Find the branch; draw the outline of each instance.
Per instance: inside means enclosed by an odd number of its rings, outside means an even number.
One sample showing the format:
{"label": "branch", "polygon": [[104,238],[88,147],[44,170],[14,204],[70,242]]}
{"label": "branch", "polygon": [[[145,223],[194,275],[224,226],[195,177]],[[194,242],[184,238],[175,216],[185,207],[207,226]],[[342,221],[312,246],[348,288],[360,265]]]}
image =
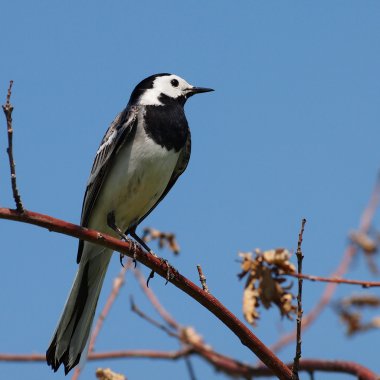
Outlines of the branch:
{"label": "branch", "polygon": [[119,275],[114,279],[113,286],[111,292],[108,297],[105,305],[102,311],[99,316],[92,334],[90,339],[89,348],[88,352],[90,353],[94,351],[95,346],[95,342],[100,331],[102,327],[104,321],[108,315],[110,310],[118,295],[125,281],[125,277],[126,271],[130,268],[132,264],[132,260],[129,260],[127,264],[121,268]]}
{"label": "branch", "polygon": [[[232,374],[245,378],[256,377],[269,377],[273,376],[273,372],[268,368],[264,366],[255,367],[232,359],[216,353],[210,350],[209,355],[201,354],[192,348],[185,348],[180,350],[174,351],[138,350],[111,351],[109,352],[91,353],[86,360],[93,361],[126,358],[158,359],[171,360],[176,360],[194,354],[201,356],[212,364],[218,363],[219,371],[222,367],[227,374],[227,369]],[[342,373],[352,374],[361,380],[378,380],[378,375],[373,372],[369,369],[357,363],[349,361],[317,360],[311,359],[304,359],[300,361],[300,371],[304,371],[311,372],[316,371]],[[46,358],[44,354],[0,354],[0,361],[9,362],[45,362]],[[294,363],[289,363],[286,365],[290,368]]]}
{"label": "branch", "polygon": [[[320,371],[325,372],[346,373],[355,376],[360,380],[378,380],[379,376],[367,368],[357,363],[348,361],[321,360],[304,359],[300,361],[300,370],[309,372]],[[260,367],[255,374],[256,377],[269,376],[268,368]],[[291,366],[290,362],[288,365]]]}
{"label": "branch", "polygon": [[[365,233],[369,231],[376,210],[380,199],[380,175],[379,175],[367,206],[364,210],[361,217],[358,231]],[[328,284],[325,289],[317,305],[303,318],[302,325],[304,330],[311,325],[329,303],[337,287],[337,283],[335,281]],[[345,251],[342,259],[336,270],[332,275],[331,278],[340,278],[347,272],[352,260],[358,251],[358,246],[355,244],[349,244]],[[282,336],[275,344],[270,347],[273,352],[276,352],[296,339],[296,330]]]}
{"label": "branch", "polygon": [[146,286],[146,280],[141,272],[138,268],[134,268],[134,274],[139,284],[141,289],[163,320],[172,328],[178,331],[181,327],[170,314],[162,305],[154,293],[150,288]]}
{"label": "branch", "polygon": [[372,281],[351,280],[333,277],[323,277],[317,276],[298,273],[286,273],[282,274],[285,275],[300,279],[303,279],[313,281],[325,282],[339,284],[361,285],[364,288],[376,287],[380,287],[380,282]]}
{"label": "branch", "polygon": [[13,195],[16,205],[17,211],[21,213],[21,212],[25,211],[24,210],[19,192],[17,186],[15,165],[13,155],[13,139],[12,116],[13,106],[10,102],[11,95],[13,83],[12,79],[10,82],[6,99],[6,104],[2,106],[3,111],[5,115],[7,123],[8,141],[8,145],[7,152],[9,157],[9,161],[11,176],[11,183]]}
{"label": "branch", "polygon": [[[297,313],[296,336],[297,334],[296,343],[296,352],[292,368],[293,378],[297,380],[299,379],[298,375],[299,369],[299,363],[301,356],[301,342],[302,316],[303,312],[302,307],[302,291],[303,279],[299,277],[298,282],[297,309]],[[297,249],[296,253],[298,266],[298,274],[302,274],[302,262],[303,260],[302,245],[304,229],[306,223],[306,219],[302,219],[301,229],[299,235]]]}
{"label": "branch", "polygon": [[209,293],[209,290],[206,281],[207,280],[200,265],[197,265],[198,275],[199,273],[199,279],[202,286],[202,288],[205,292]]}
{"label": "branch", "polygon": [[[183,291],[202,305],[218,318],[222,322],[240,339],[241,343],[250,349],[264,364],[270,368],[273,373],[281,379],[291,380],[292,374],[288,367],[248,329],[248,327],[233,314],[218,300],[213,296],[205,292],[184,276],[178,273],[174,272],[169,281],[175,286]],[[26,210],[21,214],[14,210],[4,208],[0,208],[0,219],[5,219],[32,224],[56,232],[68,235],[106,247],[124,254],[131,257],[132,244],[128,241],[124,242],[105,234],[92,230],[45,215]],[[147,254],[139,247],[135,251],[137,260],[154,271],[163,278],[166,278],[168,267],[166,263],[155,257]]]}
{"label": "branch", "polygon": [[169,336],[174,337],[180,339],[180,335],[176,332],[145,314],[135,303],[133,297],[131,297],[131,310],[144,320],[168,334]]}
{"label": "branch", "polygon": [[[106,360],[110,359],[129,358],[141,358],[164,359],[178,359],[190,353],[191,349],[184,349],[177,351],[167,351],[145,350],[129,350],[115,351],[92,353],[88,355],[87,360],[92,361]],[[0,354],[0,361],[7,362],[46,362],[46,354]]]}

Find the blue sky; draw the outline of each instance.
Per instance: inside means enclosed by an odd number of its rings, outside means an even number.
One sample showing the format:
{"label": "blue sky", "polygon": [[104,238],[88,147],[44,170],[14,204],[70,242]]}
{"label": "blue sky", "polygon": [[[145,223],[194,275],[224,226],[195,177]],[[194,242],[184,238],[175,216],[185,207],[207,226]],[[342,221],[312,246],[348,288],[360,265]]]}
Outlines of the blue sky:
{"label": "blue sky", "polygon": [[[226,1],[198,2],[194,1],[84,2],[47,0],[38,2],[16,1],[3,3],[0,18],[2,56],[0,62],[0,95],[4,102],[9,80],[15,81],[12,99],[14,105],[15,151],[19,186],[26,208],[74,222],[79,222],[82,199],[92,160],[105,129],[127,102],[134,86],[143,78],[157,72],[176,73],[195,85],[215,88],[216,92],[192,98],[185,107],[192,133],[193,147],[190,165],[173,190],[144,224],[176,233],[183,251],[178,258],[171,258],[170,252],[163,252],[184,275],[197,280],[196,265],[201,264],[207,276],[211,292],[241,318],[242,283],[237,281],[236,253],[256,248],[295,247],[301,218],[308,219],[304,240],[304,272],[327,276],[338,265],[347,242],[347,232],[355,227],[372,189],[380,163],[380,78],[380,3],[376,1],[321,1],[315,2],[251,1],[238,4]],[[76,271],[76,240],[29,226],[0,221],[2,236],[0,352],[17,353],[45,352]],[[137,302],[149,313],[155,315],[130,276],[98,339],[97,351],[142,348],[175,350],[178,344],[139,319],[129,311],[129,295],[133,293]],[[377,350],[373,350],[373,342],[378,340],[378,331],[347,339],[336,315],[328,308],[303,338],[303,357],[354,360],[380,373]],[[216,350],[248,362],[257,361],[224,326],[199,305],[163,280],[156,278],[151,285],[164,304],[181,324],[194,326]],[[97,366],[109,366],[132,379],[155,378],[188,378],[184,363],[121,360],[87,365],[83,378],[91,379]],[[275,342],[280,333],[291,328],[293,323],[280,321],[277,311],[263,312],[256,334],[268,345]],[[0,364],[0,374],[15,379],[27,378],[52,379],[51,370],[43,364]],[[9,183],[5,128],[0,141],[0,205],[13,207]],[[325,285],[306,283],[304,289],[304,310],[309,311],[320,297]],[[198,378],[217,379],[224,378],[196,358],[194,364]],[[110,267],[99,304],[103,305],[119,266],[116,255]],[[362,259],[357,259],[348,277],[375,280],[367,271]],[[293,359],[292,346],[279,353],[283,360]],[[340,287],[335,298],[355,290],[360,293],[361,289]],[[337,379],[346,377],[323,375],[324,379]],[[61,370],[54,378],[64,378]]]}

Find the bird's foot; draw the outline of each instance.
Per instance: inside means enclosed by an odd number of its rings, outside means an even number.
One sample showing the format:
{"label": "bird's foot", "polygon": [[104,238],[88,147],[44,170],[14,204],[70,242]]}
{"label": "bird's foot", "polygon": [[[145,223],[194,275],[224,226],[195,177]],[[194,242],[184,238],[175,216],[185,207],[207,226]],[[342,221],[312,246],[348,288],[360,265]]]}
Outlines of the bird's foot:
{"label": "bird's foot", "polygon": [[159,258],[162,264],[165,264],[167,268],[166,271],[166,281],[165,285],[167,285],[167,284],[170,280],[174,279],[176,273],[178,273],[178,271],[169,263],[167,259]]}
{"label": "bird's foot", "polygon": [[[115,214],[114,209],[107,214],[107,224],[112,230],[116,232],[123,241],[130,241],[131,245],[131,250],[133,253],[132,259],[133,258],[134,265],[136,268],[137,262],[137,244],[134,240],[128,239],[127,234],[123,233],[121,229],[117,226],[115,219]],[[120,262],[123,267],[125,267],[124,266],[122,261],[124,256],[121,252],[120,257]]]}
{"label": "bird's foot", "polygon": [[131,249],[133,253],[133,258],[132,256],[133,260],[134,266],[136,269],[137,263],[137,250],[138,246],[136,242],[133,240],[131,240],[132,249],[131,247]]}
{"label": "bird's foot", "polygon": [[[138,247],[137,243],[133,240],[128,239],[131,245],[132,257],[134,265],[135,269],[137,265],[137,249]],[[120,263],[124,268],[123,259],[125,255],[122,253],[121,252],[119,257],[120,261]],[[124,240],[123,238],[122,240]]]}
{"label": "bird's foot", "polygon": [[[165,264],[166,266],[166,279],[165,286],[171,280],[175,278],[175,276],[178,272],[177,269],[172,266],[168,261],[168,260],[157,256],[156,254],[152,253],[150,254],[152,254],[161,261],[161,264]],[[155,272],[156,271],[152,270],[149,275],[146,282],[147,286],[148,288],[150,280],[154,277]]]}

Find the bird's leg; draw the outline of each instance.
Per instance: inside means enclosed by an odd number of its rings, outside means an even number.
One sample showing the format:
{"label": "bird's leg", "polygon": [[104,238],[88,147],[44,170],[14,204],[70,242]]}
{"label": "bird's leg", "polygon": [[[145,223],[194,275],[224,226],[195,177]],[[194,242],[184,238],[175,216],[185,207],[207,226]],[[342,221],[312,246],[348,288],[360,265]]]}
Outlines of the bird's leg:
{"label": "bird's leg", "polygon": [[[132,228],[134,229],[128,231],[129,235],[139,243],[147,252],[151,254],[155,257],[160,259],[161,262],[166,264],[167,268],[166,279],[166,285],[168,282],[172,277],[172,271],[177,272],[176,269],[169,264],[168,260],[162,258],[157,256],[153,251],[144,241],[144,240],[139,237],[136,233],[136,228]],[[154,273],[153,269],[147,279],[147,287],[149,284],[150,279],[154,277]]]}
{"label": "bird's leg", "polygon": [[[144,240],[139,237],[136,233],[136,228],[133,229],[128,231],[129,235],[141,245],[147,252],[151,254],[155,257],[158,257],[154,252],[144,241]],[[152,270],[149,275],[146,282],[147,287],[149,287],[149,282],[154,276],[154,270]]]}
{"label": "bird's leg", "polygon": [[[114,209],[107,214],[107,225],[119,235],[122,240],[127,241],[128,239],[127,234],[123,233],[121,229],[116,225],[115,216],[115,214]],[[137,247],[136,242],[133,240],[128,240],[130,241],[132,245],[133,257],[133,261],[136,268],[137,260],[136,262],[137,254],[136,256]],[[120,255],[120,262],[123,267],[124,267],[122,260],[124,256],[121,252]]]}

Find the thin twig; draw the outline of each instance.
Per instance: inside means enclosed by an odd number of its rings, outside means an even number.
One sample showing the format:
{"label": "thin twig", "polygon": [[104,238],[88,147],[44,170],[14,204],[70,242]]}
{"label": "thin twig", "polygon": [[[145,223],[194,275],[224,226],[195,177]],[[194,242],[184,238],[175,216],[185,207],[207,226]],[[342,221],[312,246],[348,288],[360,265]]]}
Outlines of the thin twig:
{"label": "thin twig", "polygon": [[[303,309],[302,308],[302,291],[303,279],[298,277],[298,284],[297,307],[297,317],[296,328],[297,332],[296,347],[296,352],[293,363],[292,371],[294,380],[298,380],[299,378],[298,374],[299,370],[299,363],[301,356],[301,346],[302,342],[301,338],[302,320]],[[302,219],[301,228],[298,239],[297,250],[296,252],[298,268],[298,273],[301,274],[302,272],[302,264],[303,258],[302,247],[304,228],[306,223],[306,219]]]}
{"label": "thin twig", "polygon": [[5,115],[7,123],[8,143],[7,154],[8,152],[9,161],[11,176],[11,183],[13,195],[16,205],[17,211],[21,213],[25,211],[24,210],[20,195],[17,187],[16,174],[15,164],[13,154],[13,135],[12,118],[13,106],[10,102],[11,94],[12,92],[13,80],[11,80],[9,86],[6,99],[6,104],[2,106],[3,111]]}
{"label": "thin twig", "polygon": [[209,293],[209,290],[206,282],[206,278],[200,265],[197,265],[198,275],[199,273],[199,279],[201,283],[202,287],[205,292]]}
{"label": "thin twig", "polygon": [[130,258],[124,267],[121,268],[120,272],[117,277],[113,281],[113,287],[108,297],[104,307],[100,314],[90,339],[89,348],[89,353],[93,352],[95,347],[95,342],[103,325],[104,321],[108,315],[125,281],[125,275],[128,269],[130,269],[133,262]]}
{"label": "thin twig", "polygon": [[151,289],[146,286],[146,282],[144,276],[138,268],[134,268],[133,272],[142,290],[148,299],[161,317],[170,327],[178,331],[181,327],[175,320],[171,315],[163,306],[155,295]]}
{"label": "thin twig", "polygon": [[[368,203],[361,216],[358,231],[365,233],[369,231],[373,219],[380,200],[380,173],[376,180],[375,186]],[[321,313],[330,302],[333,295],[338,285],[338,283],[334,281],[326,286],[324,291],[319,301],[316,305],[307,315],[303,317],[302,326],[303,330],[309,327]],[[358,251],[358,246],[355,244],[349,244],[345,251],[342,259],[336,270],[331,276],[331,278],[341,278],[348,270],[352,260]],[[276,352],[296,339],[296,330],[284,335],[273,345],[269,348],[274,352]]]}
{"label": "thin twig", "polygon": [[301,278],[307,280],[320,282],[324,282],[340,284],[357,285],[361,286],[364,288],[376,287],[380,287],[380,282],[372,281],[353,280],[338,278],[327,277],[323,277],[298,273],[284,273],[284,275],[290,276],[296,278]]}
{"label": "thin twig", "polygon": [[134,312],[143,319],[147,321],[149,323],[162,330],[172,337],[176,337],[178,339],[180,338],[179,334],[170,329],[166,326],[160,323],[147,315],[139,308],[138,308],[133,299],[133,297],[131,297],[131,310]]}
{"label": "thin twig", "polygon": [[71,380],[76,380],[80,377],[81,371],[81,369],[79,365],[75,367],[73,374],[71,378]]}
{"label": "thin twig", "polygon": [[194,369],[191,361],[189,355],[186,355],[184,358],[185,363],[188,371],[190,380],[196,380],[196,377]]}
{"label": "thin twig", "polygon": [[[187,330],[182,328],[179,323],[175,321],[173,317],[169,314],[155,295],[153,291],[146,286],[142,275],[140,271],[135,268],[135,275],[148,299],[155,307],[159,312],[162,318],[165,320],[169,327],[157,321],[145,314],[142,310],[138,308],[131,296],[131,308],[133,312],[134,312],[149,323],[167,333],[169,336],[177,338],[178,341],[181,342],[184,349],[188,349],[192,345],[189,345],[187,334],[183,333]],[[184,360],[189,374],[190,380],[196,380],[195,372],[192,365],[189,355],[185,355]],[[191,353],[189,350],[189,354]]]}

